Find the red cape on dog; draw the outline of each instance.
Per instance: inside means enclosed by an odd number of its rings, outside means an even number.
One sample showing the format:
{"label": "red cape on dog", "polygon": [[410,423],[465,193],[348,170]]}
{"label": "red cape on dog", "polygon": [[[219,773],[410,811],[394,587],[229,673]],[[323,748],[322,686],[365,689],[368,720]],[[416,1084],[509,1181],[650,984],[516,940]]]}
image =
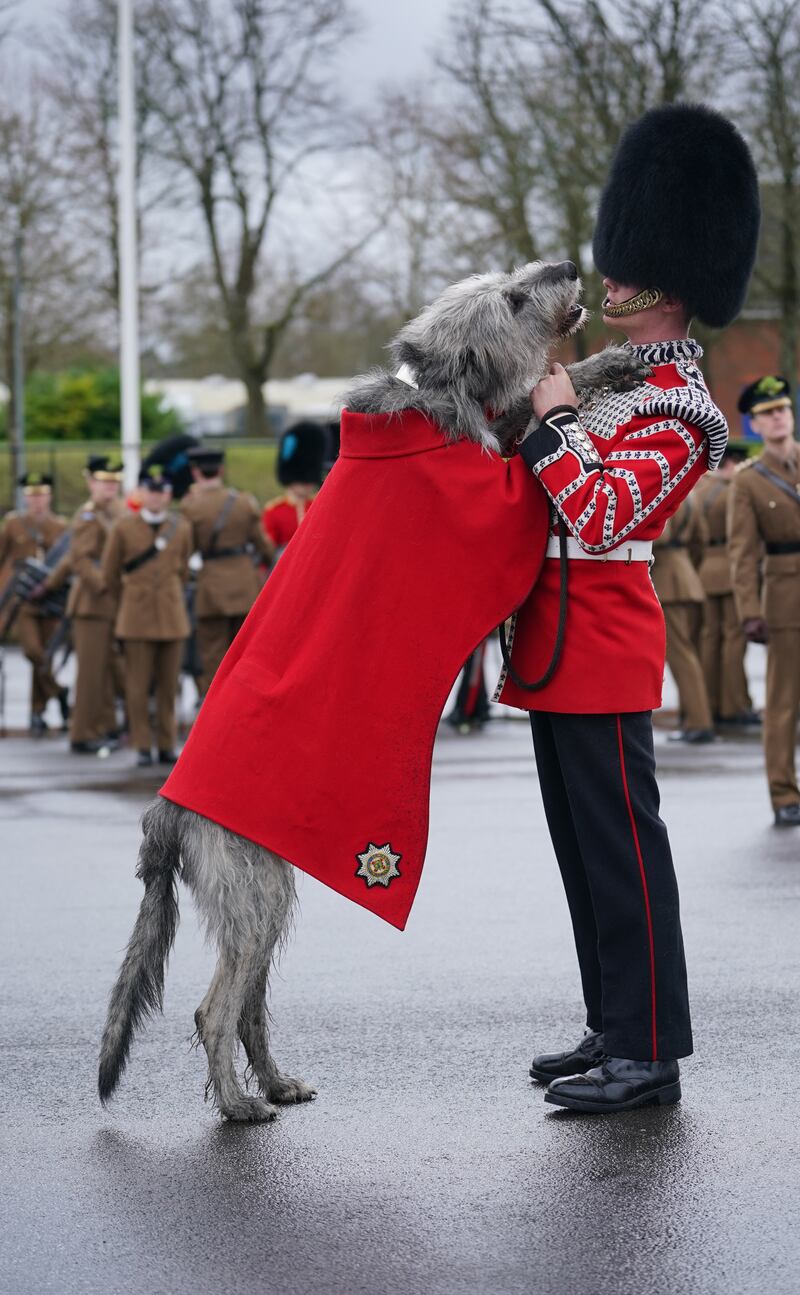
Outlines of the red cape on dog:
{"label": "red cape on dog", "polygon": [[471,651],[522,603],[539,575],[547,539],[548,507],[544,493],[521,458],[506,461],[469,441],[449,441],[436,425],[420,413],[372,416],[344,412],[341,433],[341,456],[222,663],[162,795],[271,850],[400,929],[405,926],[420,878],[427,844],[431,763],[436,729],[453,682]]}

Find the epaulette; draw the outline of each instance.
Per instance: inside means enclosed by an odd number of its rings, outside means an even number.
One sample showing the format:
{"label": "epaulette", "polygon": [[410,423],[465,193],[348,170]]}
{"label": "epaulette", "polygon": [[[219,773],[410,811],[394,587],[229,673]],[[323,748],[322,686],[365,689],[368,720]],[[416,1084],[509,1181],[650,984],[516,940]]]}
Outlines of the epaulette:
{"label": "epaulette", "polygon": [[264,511],[269,511],[282,504],[289,502],[286,495],[282,495],[269,502],[265,506]]}
{"label": "epaulette", "polygon": [[735,472],[737,473],[753,467],[756,461],[756,458],[749,458],[736,465]]}

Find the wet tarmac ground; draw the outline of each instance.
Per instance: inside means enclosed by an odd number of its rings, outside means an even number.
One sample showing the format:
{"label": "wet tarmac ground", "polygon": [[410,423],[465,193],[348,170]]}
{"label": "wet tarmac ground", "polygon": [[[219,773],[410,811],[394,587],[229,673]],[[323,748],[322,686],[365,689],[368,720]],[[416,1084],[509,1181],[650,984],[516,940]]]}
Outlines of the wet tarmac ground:
{"label": "wet tarmac ground", "polygon": [[62,739],[0,741],[3,901],[0,919],[0,1292],[96,1295],[261,1293],[562,1295],[566,1292],[795,1295],[800,1289],[798,1078],[800,1071],[800,833],[772,828],[759,743],[743,738],[692,750],[658,741],[663,803],[680,877],[697,1053],[683,1065],[683,1104],[597,1119],[548,1108],[526,1074],[532,1052],[573,1043],[583,1025],[564,895],[551,854],[525,722],[497,722],[468,739],[444,731],[436,748],[430,853],[410,925],[403,936],[308,878],[300,879],[301,917],[273,989],[274,1049],[281,1066],[319,1086],[313,1105],[285,1109],[271,1126],[225,1126],[203,1100],[205,1058],[189,1046],[194,1011],[210,980],[214,955],[204,947],[187,893],[167,981],[165,1011],[139,1040],[117,1096],[106,1112],[95,1097],[96,1059],[106,1002],[142,893],[134,875],[139,813],[160,782],[158,775],[134,770],[124,750],[103,761],[67,756]]}

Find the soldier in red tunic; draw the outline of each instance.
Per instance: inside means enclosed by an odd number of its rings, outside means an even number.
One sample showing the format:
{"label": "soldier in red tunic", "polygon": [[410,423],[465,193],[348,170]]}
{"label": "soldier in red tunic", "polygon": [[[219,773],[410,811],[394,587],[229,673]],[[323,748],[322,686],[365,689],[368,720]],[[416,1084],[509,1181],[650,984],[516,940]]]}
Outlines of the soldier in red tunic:
{"label": "soldier in red tunic", "polygon": [[276,557],[280,556],[306,515],[322,483],[322,474],[326,443],[325,433],[318,424],[306,420],[291,426],[281,435],[276,472],[279,482],[285,487],[285,494],[267,504],[262,515],[262,527],[276,547]]}
{"label": "soldier in red tunic", "polygon": [[[572,918],[587,1014],[587,1030],[576,1048],[535,1057],[531,1077],[548,1085],[546,1101],[588,1112],[618,1111],[653,1102],[666,1105],[680,1099],[678,1059],[692,1053],[692,1040],[677,886],[655,776],[651,712],[660,705],[665,653],[664,618],[649,576],[652,542],[701,476],[719,464],[726,445],[727,424],[710,397],[698,364],[703,348],[687,334],[693,317],[718,328],[732,321],[741,307],[755,254],[759,215],[757,179],[746,144],[726,119],[700,106],[674,105],[650,111],[627,131],[621,142],[602,198],[593,250],[606,289],[603,322],[626,330],[629,344],[653,369],[643,389],[602,396],[580,410],[569,377],[559,364],[531,393],[535,419],[519,450],[550,498],[554,525],[543,575],[516,619],[510,671],[501,680],[500,701],[530,710],[536,759],[545,810]],[[557,632],[560,592],[558,520],[567,530],[568,602],[560,661],[548,684],[530,687],[545,671]]]}

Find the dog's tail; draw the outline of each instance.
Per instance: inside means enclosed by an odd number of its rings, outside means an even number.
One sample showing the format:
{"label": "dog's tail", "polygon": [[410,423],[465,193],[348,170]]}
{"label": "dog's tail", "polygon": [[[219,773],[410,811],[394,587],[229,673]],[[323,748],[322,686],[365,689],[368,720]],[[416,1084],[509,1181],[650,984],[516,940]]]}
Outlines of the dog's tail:
{"label": "dog's tail", "polygon": [[101,1102],[105,1105],[113,1093],[126,1066],[133,1037],[146,1018],[162,1006],[166,962],[176,934],[179,919],[177,883],[180,867],[181,828],[184,810],[159,796],[142,818],[143,838],[138,858],[137,875],[144,883],[145,891],[136,922],[117,980],[111,994],[100,1054],[98,1087]]}

